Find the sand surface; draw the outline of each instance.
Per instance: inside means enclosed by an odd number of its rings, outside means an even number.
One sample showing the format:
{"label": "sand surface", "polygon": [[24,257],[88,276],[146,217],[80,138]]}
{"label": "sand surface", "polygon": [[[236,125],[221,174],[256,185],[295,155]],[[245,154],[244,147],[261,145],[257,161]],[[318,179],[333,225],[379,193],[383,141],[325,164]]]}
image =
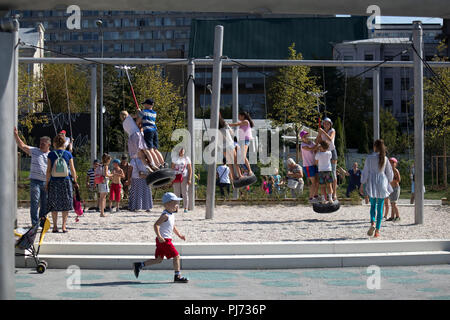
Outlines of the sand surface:
{"label": "sand surface", "polygon": [[[360,206],[342,206],[340,210],[332,214],[320,214],[313,212],[312,207],[300,205],[295,206],[281,205],[260,206],[222,205],[216,207],[214,219],[205,219],[205,205],[198,205],[195,210],[187,213],[180,212],[176,213],[176,226],[186,237],[186,242],[241,242],[293,241],[358,240],[368,239],[367,232],[369,225],[369,207],[364,205]],[[87,212],[75,223],[75,212],[70,212],[67,226],[69,233],[51,233],[51,228],[45,237],[45,242],[154,242],[155,236],[153,225],[162,212],[162,206],[156,205],[151,212],[138,212],[122,211],[118,213],[109,214],[102,219],[97,211]],[[414,206],[400,206],[401,222],[388,222],[383,220],[380,240],[426,239],[450,239],[450,208],[445,206],[425,206],[424,225],[414,225]],[[19,208],[18,213],[18,227],[28,228],[30,224],[29,208]],[[61,230],[61,214],[59,214],[58,226]],[[175,237],[174,242],[183,241]],[[52,223],[51,214],[47,215]]]}

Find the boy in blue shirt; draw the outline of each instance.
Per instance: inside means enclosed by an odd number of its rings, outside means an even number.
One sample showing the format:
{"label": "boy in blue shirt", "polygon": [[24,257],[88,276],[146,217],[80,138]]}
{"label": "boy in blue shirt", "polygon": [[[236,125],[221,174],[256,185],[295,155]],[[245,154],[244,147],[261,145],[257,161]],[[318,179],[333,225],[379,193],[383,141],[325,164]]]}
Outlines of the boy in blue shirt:
{"label": "boy in blue shirt", "polygon": [[156,120],[157,112],[153,110],[154,105],[154,101],[151,99],[147,99],[142,103],[144,108],[145,109],[141,110],[139,108],[139,112],[137,120],[137,124],[141,126],[143,130],[144,139],[151,155],[154,161],[156,166],[161,168],[163,167],[167,167],[167,165],[164,161],[162,154],[158,150],[159,146],[157,126],[156,125]]}

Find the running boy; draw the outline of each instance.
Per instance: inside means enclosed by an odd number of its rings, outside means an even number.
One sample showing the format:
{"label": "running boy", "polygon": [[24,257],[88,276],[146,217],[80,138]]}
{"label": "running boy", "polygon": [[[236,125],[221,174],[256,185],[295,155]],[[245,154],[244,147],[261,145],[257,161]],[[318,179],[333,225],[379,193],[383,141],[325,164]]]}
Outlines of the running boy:
{"label": "running boy", "polygon": [[133,264],[134,273],[137,279],[140,271],[145,267],[161,263],[164,257],[168,259],[174,258],[173,265],[175,273],[174,278],[174,282],[187,283],[188,279],[180,275],[180,256],[172,243],[173,232],[182,240],[186,240],[185,236],[181,234],[176,227],[174,214],[178,211],[179,202],[183,198],[178,198],[174,193],[168,192],[163,195],[162,202],[165,209],[154,225],[154,230],[157,236],[156,241],[155,259],[150,259],[143,262],[137,262]]}
{"label": "running boy", "polygon": [[125,174],[123,171],[120,167],[120,160],[118,159],[114,159],[112,163],[113,163],[113,167],[112,174],[110,189],[109,210],[112,215],[113,209],[112,202],[116,202],[116,212],[120,212],[119,206],[121,199],[121,179],[125,178]]}
{"label": "running boy", "polygon": [[[391,210],[391,217],[385,221],[400,221],[399,212],[397,204],[400,194],[400,186],[399,184],[401,180],[400,173],[398,169],[397,168],[397,162],[398,162],[396,158],[393,157],[389,159],[393,172],[393,180],[391,181],[391,185],[393,189],[393,191],[389,196],[389,200],[391,204],[392,209]],[[387,209],[386,213],[386,217],[389,210],[389,203],[385,202],[386,209]]]}
{"label": "running boy", "polygon": [[328,194],[328,200],[331,204],[333,201],[332,195],[333,191],[332,186],[333,181],[331,161],[332,155],[331,151],[327,151],[330,145],[325,141],[321,140],[319,144],[319,152],[316,153],[315,158],[315,162],[318,167],[319,175],[319,183],[321,187],[322,199],[323,203],[326,203],[326,194]]}

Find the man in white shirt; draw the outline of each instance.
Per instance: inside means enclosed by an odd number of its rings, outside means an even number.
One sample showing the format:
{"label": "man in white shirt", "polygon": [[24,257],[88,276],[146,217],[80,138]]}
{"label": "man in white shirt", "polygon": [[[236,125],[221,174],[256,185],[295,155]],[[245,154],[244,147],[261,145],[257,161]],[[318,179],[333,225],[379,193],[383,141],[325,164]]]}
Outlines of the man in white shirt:
{"label": "man in white shirt", "polygon": [[[28,155],[31,156],[30,175],[29,174],[30,182],[30,214],[32,225],[38,224],[40,218],[46,215],[47,198],[47,194],[45,189],[46,179],[47,163],[48,159],[47,158],[50,151],[51,139],[45,136],[40,138],[40,144],[39,148],[26,145],[19,137],[17,128],[14,128],[14,136],[18,147]],[[40,205],[39,216],[38,213],[39,204]]]}
{"label": "man in white shirt", "polygon": [[69,148],[68,151],[72,153],[73,153],[73,138],[66,137],[66,132],[65,130],[61,130],[59,134],[64,138],[65,142],[64,147],[65,149]]}
{"label": "man in white shirt", "polygon": [[217,167],[217,171],[216,175],[219,188],[220,188],[220,192],[223,197],[225,197],[225,193],[224,190],[226,190],[228,195],[230,194],[231,176],[231,172],[229,168],[226,164],[226,158],[223,159],[223,163],[221,166]]}

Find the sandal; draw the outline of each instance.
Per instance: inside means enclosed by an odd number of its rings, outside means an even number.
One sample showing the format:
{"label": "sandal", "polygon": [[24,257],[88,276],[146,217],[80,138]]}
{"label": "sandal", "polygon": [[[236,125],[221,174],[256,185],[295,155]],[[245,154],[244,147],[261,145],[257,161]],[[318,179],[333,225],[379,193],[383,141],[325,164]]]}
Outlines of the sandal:
{"label": "sandal", "polygon": [[374,237],[376,238],[380,237],[380,234],[378,230],[376,230],[375,233]]}
{"label": "sandal", "polygon": [[53,228],[52,233],[59,233],[59,230],[58,229],[54,229]]}
{"label": "sandal", "polygon": [[69,231],[67,229],[63,229],[62,231],[63,233],[67,233]]}
{"label": "sandal", "polygon": [[389,219],[386,219],[386,221],[394,221],[394,218],[390,217]]}

